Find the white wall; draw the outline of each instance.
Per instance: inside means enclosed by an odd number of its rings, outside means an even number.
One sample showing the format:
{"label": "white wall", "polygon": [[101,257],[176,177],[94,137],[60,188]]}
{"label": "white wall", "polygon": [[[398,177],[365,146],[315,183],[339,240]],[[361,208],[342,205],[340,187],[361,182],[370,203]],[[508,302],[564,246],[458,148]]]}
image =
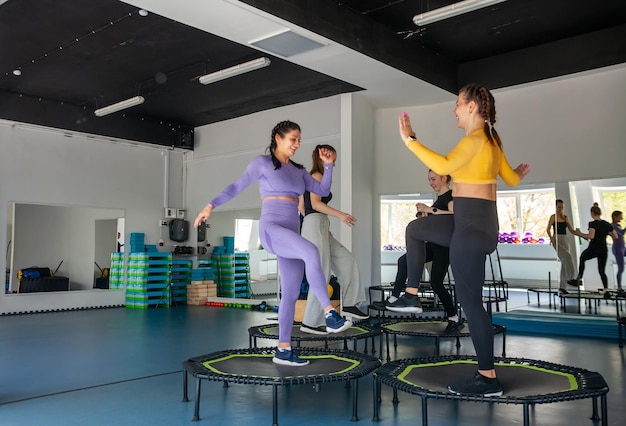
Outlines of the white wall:
{"label": "white wall", "polygon": [[[154,147],[34,126],[4,121],[0,122],[0,223],[7,223],[7,205],[9,201],[34,202],[42,204],[109,208],[125,210],[126,236],[132,232],[146,233],[146,244],[156,244],[159,237],[158,220],[163,217],[166,167],[164,151],[171,157],[183,156],[179,151],[165,151]],[[0,313],[96,306],[120,305],[124,303],[124,292],[81,291],[70,294],[48,294],[10,295],[0,294]],[[169,173],[169,194],[182,193],[182,180],[173,173]],[[7,236],[5,232],[0,235],[0,245],[7,247]],[[5,266],[5,257],[0,255],[0,268]],[[85,257],[85,262],[92,264],[93,259]]]}

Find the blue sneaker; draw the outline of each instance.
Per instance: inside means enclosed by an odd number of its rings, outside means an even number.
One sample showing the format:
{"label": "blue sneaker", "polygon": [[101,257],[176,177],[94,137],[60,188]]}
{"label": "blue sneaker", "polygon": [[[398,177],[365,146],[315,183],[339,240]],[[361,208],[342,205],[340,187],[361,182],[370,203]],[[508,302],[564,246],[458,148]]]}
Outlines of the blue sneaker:
{"label": "blue sneaker", "polygon": [[352,326],[352,322],[339,315],[336,310],[332,309],[325,314],[326,329],[328,333],[338,333],[344,331]]}
{"label": "blue sneaker", "polygon": [[298,355],[292,350],[286,350],[282,351],[277,348],[275,352],[275,355],[272,360],[276,364],[292,366],[302,366],[306,365],[310,363],[308,360],[304,360],[298,357]]}

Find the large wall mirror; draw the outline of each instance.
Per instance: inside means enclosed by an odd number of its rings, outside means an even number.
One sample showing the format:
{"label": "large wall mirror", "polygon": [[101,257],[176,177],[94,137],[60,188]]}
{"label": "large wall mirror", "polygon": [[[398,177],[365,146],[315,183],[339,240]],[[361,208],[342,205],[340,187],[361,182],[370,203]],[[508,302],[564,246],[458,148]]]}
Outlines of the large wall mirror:
{"label": "large wall mirror", "polygon": [[[124,227],[124,211],[120,209],[112,209],[77,206],[49,205],[20,202],[8,202],[7,223],[6,272],[5,293],[18,295],[26,292],[26,287],[20,289],[21,279],[26,269],[30,276],[35,268],[48,269],[53,272],[54,277],[58,277],[50,291],[70,291],[101,290],[106,288],[98,279],[106,275],[111,265],[111,253],[123,249]],[[67,279],[64,284],[62,277]]]}
{"label": "large wall mirror", "polygon": [[[611,223],[611,213],[616,210],[626,211],[626,178],[609,178],[570,182],[559,182],[547,184],[524,185],[516,188],[504,188],[498,191],[498,212],[501,236],[498,251],[501,261],[502,277],[511,284],[523,287],[544,284],[550,280],[558,286],[560,266],[556,252],[550,244],[546,229],[550,217],[555,211],[555,199],[564,199],[566,207],[565,211],[574,226],[586,232],[590,221],[590,207],[597,202],[603,211],[602,218]],[[429,205],[435,200],[433,193],[420,194],[385,195],[380,198],[381,236],[381,282],[385,284],[394,281],[397,268],[397,260],[405,251],[404,231],[407,224],[416,217],[415,202],[422,202]],[[609,258],[606,269],[609,280],[609,289],[614,287],[617,265],[609,247]],[[576,262],[582,250],[586,248],[587,242],[568,233]],[[585,271],[585,276],[592,287],[601,286],[600,279],[595,267],[590,264]],[[495,279],[499,277],[500,270],[494,268]],[[488,263],[486,273],[489,279],[491,269]]]}

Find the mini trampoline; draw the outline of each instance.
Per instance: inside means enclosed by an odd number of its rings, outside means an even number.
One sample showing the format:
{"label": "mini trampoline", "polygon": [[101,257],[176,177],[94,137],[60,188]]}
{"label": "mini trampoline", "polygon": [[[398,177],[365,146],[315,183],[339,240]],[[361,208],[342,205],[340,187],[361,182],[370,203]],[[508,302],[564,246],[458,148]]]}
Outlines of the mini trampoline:
{"label": "mini trampoline", "polygon": [[[456,333],[443,333],[448,321],[447,318],[417,318],[408,320],[399,320],[387,322],[381,325],[381,330],[385,335],[387,354],[387,361],[391,361],[390,354],[390,349],[389,336],[394,335],[394,346],[397,346],[397,336],[429,337],[435,340],[436,355],[439,356],[439,345],[441,339],[450,338],[455,338],[457,350],[460,346],[460,337],[470,337],[468,322],[465,322],[465,327]],[[494,335],[502,334],[502,357],[506,356],[505,348],[506,346],[506,329],[504,326],[493,324],[493,329]],[[382,339],[381,337],[380,351],[382,355]]]}
{"label": "mini trampoline", "polygon": [[377,358],[353,351],[339,350],[300,348],[297,354],[302,358],[311,360],[310,364],[298,367],[279,365],[272,362],[275,348],[252,348],[244,349],[227,350],[195,357],[183,362],[183,401],[188,403],[188,373],[196,378],[195,406],[193,420],[198,421],[202,379],[223,382],[225,387],[230,383],[273,386],[273,425],[278,426],[277,386],[303,384],[316,384],[345,381],[351,384],[353,408],[352,421],[357,421],[358,379],[370,373],[381,365]]}
{"label": "mini trampoline", "polygon": [[[525,426],[529,425],[529,406],[537,404],[543,404],[591,398],[593,413],[591,419],[596,421],[601,419],[603,426],[608,425],[606,395],[609,390],[607,383],[599,373],[572,367],[534,360],[511,358],[495,358],[498,377],[504,390],[504,395],[499,397],[487,397],[480,395],[457,395],[448,392],[447,386],[457,381],[459,377],[471,377],[477,370],[476,357],[464,356],[441,357],[399,360],[387,363],[374,372],[374,407],[373,422],[379,422],[381,383],[393,388],[393,403],[398,403],[397,390],[420,396],[422,404],[422,424],[427,426],[427,402],[429,398],[479,402],[523,405],[523,421]],[[601,417],[598,416],[597,403],[598,396],[601,401]]]}
{"label": "mini trampoline", "polygon": [[[301,347],[301,342],[322,341],[325,343],[325,348],[328,349],[329,342],[334,341],[343,341],[343,349],[348,349],[348,341],[353,341],[353,350],[357,352],[357,342],[361,339],[365,339],[365,344],[364,353],[368,353],[367,346],[367,339],[372,337],[372,348],[371,352],[375,353],[374,337],[381,335],[381,331],[379,327],[373,327],[366,324],[354,323],[350,328],[339,333],[332,333],[321,335],[307,333],[300,331],[300,325],[293,325],[291,335],[296,347]],[[249,347],[257,348],[257,338],[278,340],[279,336],[279,325],[275,323],[251,327],[248,329],[249,335]]]}

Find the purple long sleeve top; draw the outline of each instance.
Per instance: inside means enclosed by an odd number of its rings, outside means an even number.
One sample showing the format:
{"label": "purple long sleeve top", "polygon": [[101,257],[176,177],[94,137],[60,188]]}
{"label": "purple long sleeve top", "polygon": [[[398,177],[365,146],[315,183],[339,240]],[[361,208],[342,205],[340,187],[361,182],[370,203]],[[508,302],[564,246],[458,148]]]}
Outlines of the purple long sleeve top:
{"label": "purple long sleeve top", "polygon": [[247,188],[251,183],[258,181],[261,199],[268,196],[287,196],[297,198],[306,190],[326,197],[330,192],[332,177],[333,163],[325,163],[325,170],[321,183],[315,179],[303,168],[298,168],[292,164],[282,164],[281,168],[276,171],[270,155],[259,155],[250,162],[242,175],[235,181],[229,185],[209,203],[215,208],[226,203]]}

